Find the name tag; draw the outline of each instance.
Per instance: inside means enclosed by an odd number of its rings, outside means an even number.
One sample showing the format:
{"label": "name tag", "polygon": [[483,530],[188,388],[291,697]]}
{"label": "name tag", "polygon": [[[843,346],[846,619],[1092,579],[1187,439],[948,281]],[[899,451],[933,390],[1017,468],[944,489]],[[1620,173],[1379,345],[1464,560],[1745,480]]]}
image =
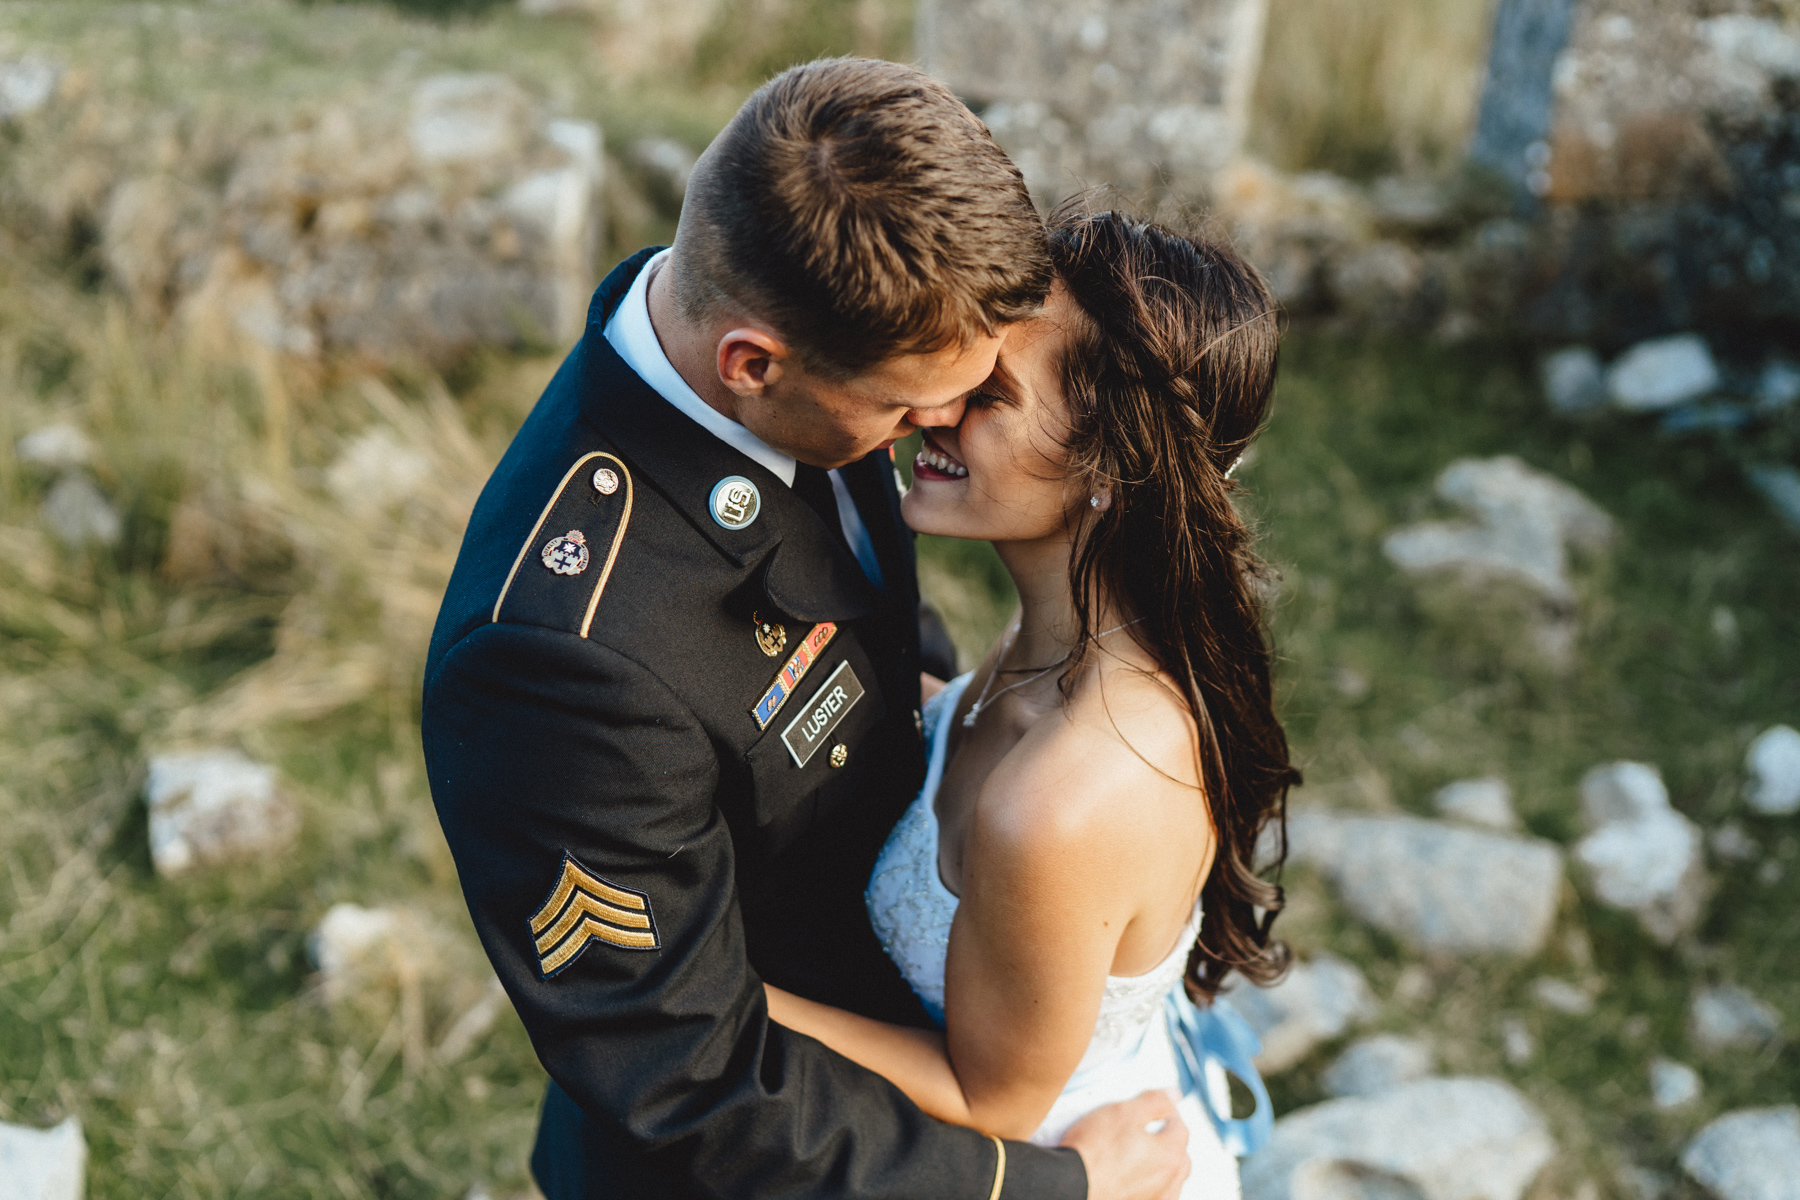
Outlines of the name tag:
{"label": "name tag", "polygon": [[783,730],[781,738],[797,766],[804,767],[818,748],[824,744],[843,718],[864,696],[865,690],[846,659],[826,680],[803,711]]}

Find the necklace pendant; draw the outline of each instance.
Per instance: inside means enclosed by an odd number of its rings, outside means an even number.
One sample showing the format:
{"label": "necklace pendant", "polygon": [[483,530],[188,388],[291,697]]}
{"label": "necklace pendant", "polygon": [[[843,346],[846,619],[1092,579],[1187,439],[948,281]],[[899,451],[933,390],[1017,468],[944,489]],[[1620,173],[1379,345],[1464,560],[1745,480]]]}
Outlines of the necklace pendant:
{"label": "necklace pendant", "polygon": [[980,712],[980,703],[971,706],[969,711],[964,715],[961,721],[961,726],[965,729],[974,729]]}

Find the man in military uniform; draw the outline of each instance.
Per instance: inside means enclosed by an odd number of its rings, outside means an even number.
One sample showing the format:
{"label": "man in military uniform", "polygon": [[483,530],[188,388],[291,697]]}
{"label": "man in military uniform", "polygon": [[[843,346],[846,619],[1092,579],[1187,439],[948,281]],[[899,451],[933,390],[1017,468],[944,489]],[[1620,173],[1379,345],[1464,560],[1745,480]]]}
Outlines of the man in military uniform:
{"label": "man in military uniform", "polygon": [[868,1197],[884,1200],[1140,1200],[1171,1195],[1185,1169],[1185,1135],[1166,1096],[1096,1113],[1058,1150],[1007,1142],[927,1118],[887,1082],[768,1019],[761,982],[886,1020],[925,1025],[920,1006],[874,938],[861,896],[877,850],[922,779],[916,576],[888,447],[918,425],[955,423],[965,398],[991,371],[1004,328],[1040,305],[1050,280],[1041,229],[1018,175],[971,114],[936,82],[896,65],[843,59],[789,70],[751,98],[698,164],[673,251],[645,250],[618,266],[595,294],[586,333],[526,421],[478,502],[434,633],[425,680],[424,740],[433,794],[478,932],[552,1079],[532,1167],[549,1198]]}

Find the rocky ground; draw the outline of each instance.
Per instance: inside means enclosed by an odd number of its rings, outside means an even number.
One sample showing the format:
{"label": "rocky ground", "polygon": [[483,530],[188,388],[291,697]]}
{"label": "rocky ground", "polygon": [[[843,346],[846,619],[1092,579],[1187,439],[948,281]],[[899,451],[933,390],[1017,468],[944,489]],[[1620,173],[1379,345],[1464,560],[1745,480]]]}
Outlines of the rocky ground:
{"label": "rocky ground", "polygon": [[[187,7],[70,2],[0,5],[0,985],[0,1162],[40,1199],[97,1196],[520,1196],[542,1075],[474,944],[423,783],[415,733],[418,663],[462,521],[487,471],[553,367],[571,296],[617,255],[666,231],[693,148],[743,91],[739,73],[701,67],[623,85],[622,60],[714,62],[703,22],[678,46],[617,43],[603,21],[495,9],[481,24],[417,25],[378,5],[313,9],[270,0]],[[1285,984],[1232,997],[1262,1032],[1280,1132],[1244,1175],[1253,1199],[1593,1200],[1786,1199],[1800,1175],[1794,904],[1800,897],[1800,661],[1791,434],[1800,373],[1767,346],[1689,336],[1572,347],[1506,340],[1457,312],[1458,246],[1501,224],[1446,184],[1281,173],[1247,162],[1224,177],[1218,210],[1293,302],[1276,419],[1240,475],[1282,582],[1273,600],[1282,709],[1308,782],[1295,793],[1284,934],[1300,962]],[[921,574],[969,660],[1000,629],[1011,598],[985,548],[925,539]],[[827,4],[794,8],[849,46],[880,49],[882,22]]]}

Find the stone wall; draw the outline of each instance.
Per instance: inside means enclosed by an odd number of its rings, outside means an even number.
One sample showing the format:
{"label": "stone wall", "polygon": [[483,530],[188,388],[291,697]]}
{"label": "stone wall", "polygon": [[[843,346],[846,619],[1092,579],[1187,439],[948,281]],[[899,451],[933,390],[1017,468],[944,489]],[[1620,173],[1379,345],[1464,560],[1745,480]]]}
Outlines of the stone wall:
{"label": "stone wall", "polygon": [[[1526,207],[1540,219],[1542,268],[1516,314],[1526,330],[1615,344],[1694,327],[1720,337],[1778,340],[1800,331],[1800,278],[1777,266],[1800,255],[1800,28],[1771,4],[1752,0],[1576,0],[1547,73],[1540,71],[1558,0],[1504,0],[1474,158],[1516,182]],[[1533,114],[1543,127],[1529,138]]]}
{"label": "stone wall", "polygon": [[74,243],[97,242],[98,260],[142,313],[176,316],[205,331],[246,337],[280,353],[443,364],[472,346],[562,341],[576,337],[584,320],[600,233],[601,131],[590,122],[550,119],[536,99],[504,74],[446,74],[356,86],[333,101],[300,107],[274,124],[235,123],[230,114],[145,110],[72,73],[31,111],[14,117],[15,151],[2,180],[9,205]]}
{"label": "stone wall", "polygon": [[1134,197],[1197,196],[1208,191],[1213,174],[1235,157],[1242,145],[1250,93],[1260,55],[1266,0],[921,0],[920,59],[979,111],[1019,165],[1040,202],[1051,203],[1088,186],[1109,184]]}

